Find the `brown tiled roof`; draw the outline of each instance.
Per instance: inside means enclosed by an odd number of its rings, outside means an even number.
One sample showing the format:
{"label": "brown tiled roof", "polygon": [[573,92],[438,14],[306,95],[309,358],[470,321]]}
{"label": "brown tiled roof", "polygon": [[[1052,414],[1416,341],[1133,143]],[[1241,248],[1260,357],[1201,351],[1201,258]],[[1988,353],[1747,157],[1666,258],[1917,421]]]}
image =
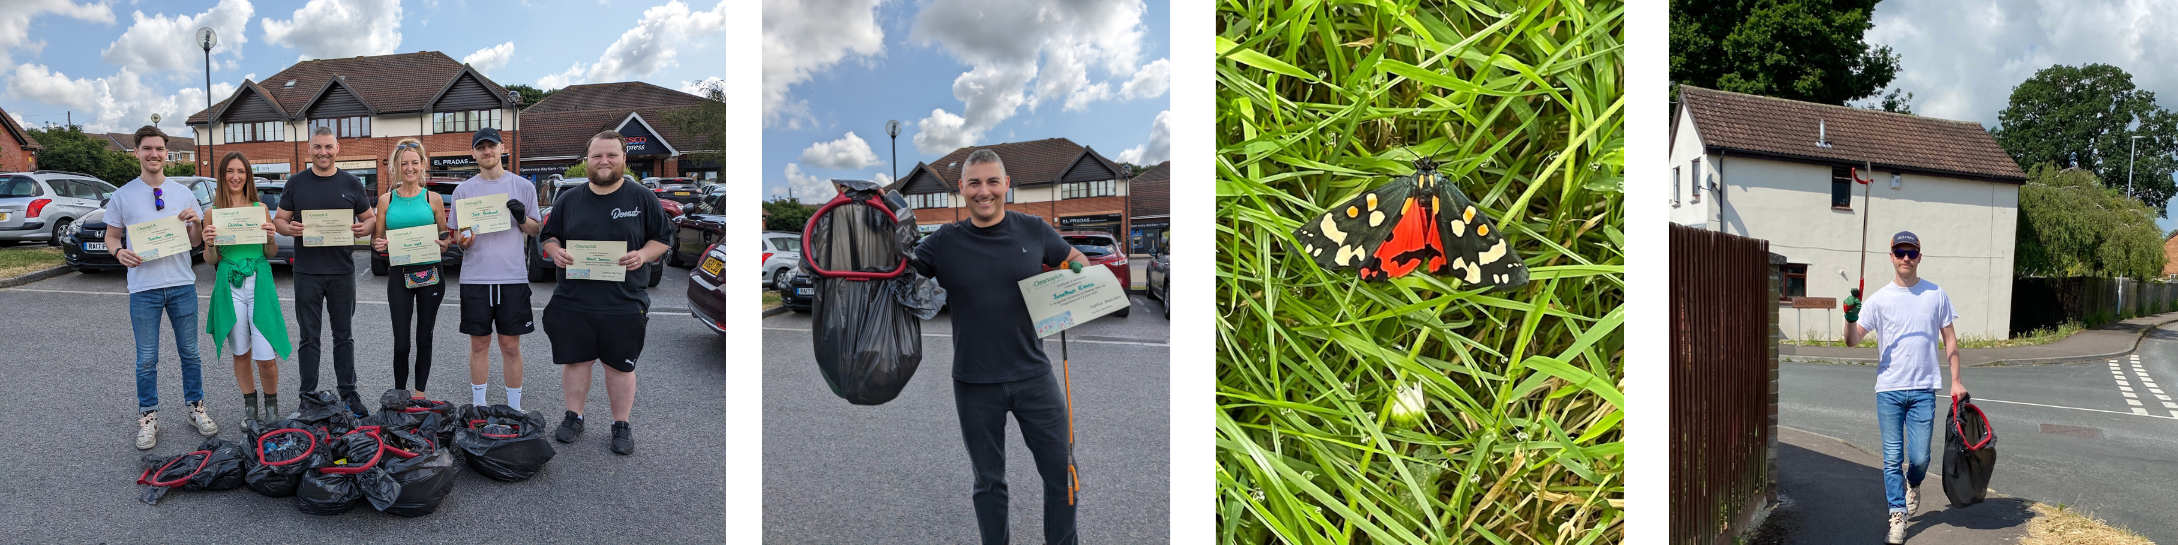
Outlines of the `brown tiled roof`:
{"label": "brown tiled roof", "polygon": [[1095,161],[1100,161],[1116,172],[1120,169],[1117,165],[1088,149],[1065,138],[1052,138],[1040,140],[960,148],[928,164],[929,169],[949,191],[957,191],[956,181],[960,173],[961,163],[970,154],[979,149],[991,149],[999,155],[1005,166],[1006,173],[1015,187],[1030,186],[1054,183],[1087,151]]}
{"label": "brown tiled roof", "polygon": [[37,150],[42,149],[42,145],[38,142],[10,116],[2,109],[0,109],[0,125],[9,135],[22,142],[23,148]]}
{"label": "brown tiled roof", "polygon": [[[341,77],[360,99],[377,109],[380,114],[418,113],[428,110],[430,101],[443,89],[465,71],[465,65],[441,52],[423,51],[412,53],[333,59],[318,59],[302,61],[258,82],[268,95],[288,116],[293,117],[335,77]],[[507,90],[479,73],[479,81],[497,96],[504,96]],[[204,124],[205,112],[199,110],[187,119],[188,124]],[[219,111],[233,96],[213,104],[212,111]]]}
{"label": "brown tiled roof", "polygon": [[[2025,181],[2025,173],[1979,123],[1949,120],[1682,86],[1679,93],[1684,110],[1708,149],[1850,165],[1872,162],[1876,168],[1906,170],[2018,183]],[[1818,146],[1819,132],[1827,134],[1829,147]]]}
{"label": "brown tiled roof", "polygon": [[700,150],[713,150],[718,148],[709,142],[707,135],[689,135],[666,121],[667,113],[685,107],[624,108],[587,110],[571,110],[535,113],[525,109],[520,118],[520,146],[525,157],[539,157],[582,156],[586,153],[589,139],[600,131],[617,129],[630,113],[638,113],[659,136],[676,149],[684,153]]}
{"label": "brown tiled roof", "polygon": [[1169,189],[1170,161],[1165,161],[1154,166],[1133,177],[1128,184],[1129,198],[1133,216],[1152,216],[1169,214]]}
{"label": "brown tiled roof", "polygon": [[560,111],[620,109],[624,112],[631,109],[688,106],[698,104],[705,99],[699,96],[642,82],[619,82],[597,84],[571,85],[554,92],[544,99],[525,108],[522,113],[526,115]]}
{"label": "brown tiled roof", "polygon": [[[102,134],[109,150],[126,152],[133,151],[134,133],[109,133]],[[186,150],[194,146],[193,138],[174,135],[169,132],[168,145],[169,150]]]}

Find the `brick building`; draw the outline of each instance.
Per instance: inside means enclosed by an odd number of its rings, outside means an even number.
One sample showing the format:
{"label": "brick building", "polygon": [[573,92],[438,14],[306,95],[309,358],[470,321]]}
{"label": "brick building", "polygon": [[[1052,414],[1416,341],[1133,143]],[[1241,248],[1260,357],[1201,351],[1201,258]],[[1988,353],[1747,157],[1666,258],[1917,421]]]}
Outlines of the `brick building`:
{"label": "brick building", "polygon": [[1038,215],[1061,231],[1103,231],[1123,240],[1129,231],[1128,202],[1128,175],[1125,168],[1089,148],[1062,137],[1042,140],[960,148],[931,163],[917,163],[907,175],[889,187],[900,192],[916,210],[918,225],[928,233],[939,225],[968,218],[964,200],[958,196],[957,180],[966,157],[978,149],[991,149],[999,155],[1012,182],[1006,210]]}
{"label": "brick building", "polygon": [[244,80],[229,97],[188,118],[186,124],[196,131],[199,172],[210,172],[209,162],[230,151],[243,151],[259,178],[282,179],[309,166],[307,143],[314,126],[333,127],[342,145],[335,164],[373,186],[390,167],[385,163],[393,145],[402,138],[414,137],[423,142],[430,157],[430,170],[439,175],[465,176],[477,170],[468,152],[472,133],[482,127],[497,127],[519,155],[522,145],[515,102],[506,89],[472,68],[438,51],[301,61],[261,81]]}
{"label": "brick building", "polygon": [[1145,255],[1166,253],[1169,243],[1169,189],[1170,161],[1165,161],[1135,175],[1129,182],[1129,236],[1127,240],[1129,254]]}
{"label": "brick building", "polygon": [[0,110],[0,134],[0,154],[0,172],[24,172],[37,170],[36,154],[43,148],[31,135],[10,116],[4,110]]}
{"label": "brick building", "polygon": [[[194,138],[175,135],[170,138],[167,144],[169,150],[167,160],[171,162],[195,162]],[[133,133],[105,133],[92,135],[93,138],[103,140],[109,150],[133,154],[135,137]]]}
{"label": "brick building", "polygon": [[721,167],[716,161],[694,161],[688,154],[720,150],[706,135],[684,133],[667,121],[666,116],[675,111],[703,104],[703,97],[642,82],[623,82],[567,86],[521,112],[533,140],[524,144],[524,174],[555,173],[582,162],[591,136],[603,130],[616,130],[628,141],[628,172],[637,177],[688,177],[700,179],[720,179]]}

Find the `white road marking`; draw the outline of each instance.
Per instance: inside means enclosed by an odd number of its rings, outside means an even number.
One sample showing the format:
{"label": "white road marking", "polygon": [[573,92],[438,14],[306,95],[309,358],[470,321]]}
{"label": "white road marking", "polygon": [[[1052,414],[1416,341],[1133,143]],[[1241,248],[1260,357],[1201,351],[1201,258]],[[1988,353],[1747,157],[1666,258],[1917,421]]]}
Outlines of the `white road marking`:
{"label": "white road marking", "polygon": [[1974,402],[1988,402],[2051,408],[2124,415],[2131,415],[2135,414],[2152,418],[2178,420],[2178,417],[2168,416],[2161,416],[2145,413],[2143,409],[2134,409],[2138,412],[2126,412],[2097,409],[2064,406],[2035,403],[1976,398]]}
{"label": "white road marking", "polygon": [[2131,392],[2134,390],[2130,386],[2122,385],[2122,383],[2119,387],[2122,391],[2127,392]]}
{"label": "white road marking", "polygon": [[2127,391],[2121,392],[2124,397],[2128,398],[2128,401],[2137,404],[2136,398],[2137,398],[2135,393],[2131,392],[2129,388],[2126,388]]}
{"label": "white road marking", "polygon": [[[2132,371],[2147,390],[2157,398],[2174,417],[2178,417],[2178,405],[2171,404],[2171,398],[2162,391],[2139,361],[2136,354],[2132,363]],[[2146,409],[2135,407],[2134,411],[2143,411]],[[2131,398],[2131,393],[2124,394]],[[2118,379],[2123,382],[2123,378]]]}

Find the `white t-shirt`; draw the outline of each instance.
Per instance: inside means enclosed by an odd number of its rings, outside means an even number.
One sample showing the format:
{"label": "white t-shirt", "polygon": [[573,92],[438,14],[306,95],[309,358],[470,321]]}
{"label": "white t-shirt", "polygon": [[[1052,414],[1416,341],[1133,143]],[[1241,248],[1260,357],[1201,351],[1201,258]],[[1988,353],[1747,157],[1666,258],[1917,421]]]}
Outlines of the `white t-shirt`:
{"label": "white t-shirt", "polygon": [[[115,191],[108,202],[103,220],[110,228],[121,228],[166,216],[176,216],[186,209],[198,209],[196,197],[185,184],[169,179],[160,185],[165,206],[163,210],[158,209],[153,189],[139,178],[132,180]],[[176,254],[146,261],[137,267],[127,269],[128,290],[132,293],[177,286],[194,284],[195,280],[191,256],[187,254]],[[124,232],[120,239],[124,247],[129,243]],[[118,248],[108,249],[117,252]],[[198,210],[201,219],[202,210]]]}
{"label": "white t-shirt", "polygon": [[1893,282],[1887,282],[1865,302],[1858,324],[1876,335],[1880,355],[1876,391],[1935,389],[1940,386],[1940,362],[1941,330],[1954,322],[1957,317],[1948,295],[1932,282],[1921,279],[1912,287],[1902,287]]}

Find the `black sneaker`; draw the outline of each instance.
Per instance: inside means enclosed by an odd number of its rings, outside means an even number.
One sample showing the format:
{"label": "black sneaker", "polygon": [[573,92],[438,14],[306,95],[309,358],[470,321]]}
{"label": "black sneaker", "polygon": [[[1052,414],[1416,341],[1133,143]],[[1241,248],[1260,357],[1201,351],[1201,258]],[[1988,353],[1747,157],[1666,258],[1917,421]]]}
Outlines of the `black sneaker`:
{"label": "black sneaker", "polygon": [[359,419],[368,417],[370,413],[357,395],[352,393],[343,396],[343,401],[351,410],[354,416]]}
{"label": "black sneaker", "polygon": [[612,424],[612,434],[611,449],[615,454],[626,455],[631,454],[633,449],[632,434],[629,421],[617,421]]}
{"label": "black sneaker", "polygon": [[555,438],[561,443],[572,443],[575,439],[584,429],[584,423],[582,417],[572,411],[566,411],[566,415],[558,427]]}

